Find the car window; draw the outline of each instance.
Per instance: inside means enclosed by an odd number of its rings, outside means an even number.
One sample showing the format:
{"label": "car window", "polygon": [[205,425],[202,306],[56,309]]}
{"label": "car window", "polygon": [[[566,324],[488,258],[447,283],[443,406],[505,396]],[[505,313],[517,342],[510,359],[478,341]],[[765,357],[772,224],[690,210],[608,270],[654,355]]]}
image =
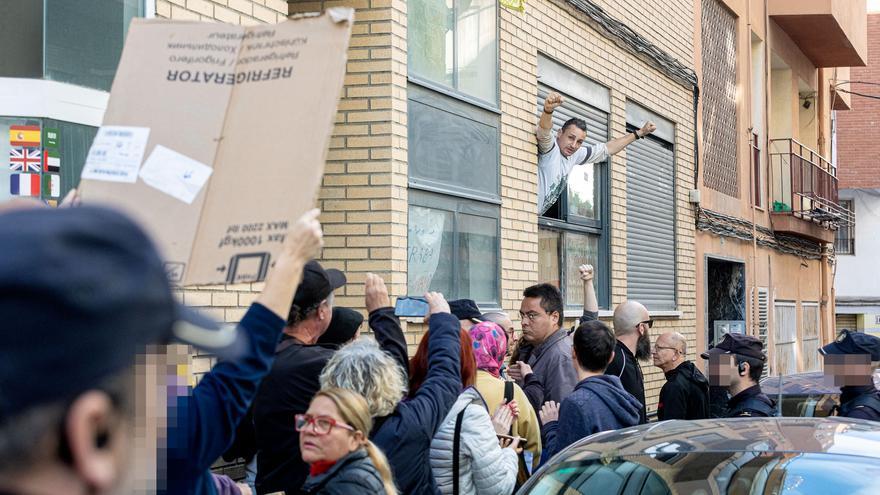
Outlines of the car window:
{"label": "car window", "polygon": [[880,478],[880,461],[870,458],[831,454],[762,452],[691,452],[620,457],[609,460],[583,460],[563,462],[551,466],[539,476],[525,493],[536,494],[668,495],[674,493],[687,493],[693,495],[757,495],[771,493],[790,495],[826,495],[838,493],[864,495],[877,493],[876,480]]}

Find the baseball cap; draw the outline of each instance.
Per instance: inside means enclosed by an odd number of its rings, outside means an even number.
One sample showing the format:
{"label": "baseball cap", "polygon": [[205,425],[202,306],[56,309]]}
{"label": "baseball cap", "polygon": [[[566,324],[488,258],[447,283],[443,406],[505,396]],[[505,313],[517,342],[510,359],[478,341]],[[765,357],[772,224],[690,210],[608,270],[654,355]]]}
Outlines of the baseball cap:
{"label": "baseball cap", "polygon": [[828,344],[818,350],[823,354],[867,354],[871,356],[871,361],[880,361],[880,338],[864,333],[847,330],[842,330],[839,334],[835,341]]}
{"label": "baseball cap", "polygon": [[[293,305],[299,310],[303,310],[314,306],[324,300],[336,289],[346,284],[346,277],[341,271],[334,269],[324,269],[316,260],[311,260],[304,267],[302,280],[297,289],[293,301]],[[291,318],[296,311],[291,307]]]}
{"label": "baseball cap", "polygon": [[709,359],[710,355],[717,354],[734,354],[749,358],[765,361],[766,357],[763,351],[763,346],[760,340],[755,337],[746,335],[731,333],[727,333],[719,344],[700,355],[704,359]]}
{"label": "baseball cap", "polygon": [[233,327],[225,327],[175,301],[163,262],[153,244],[144,231],[125,215],[107,208],[85,206],[76,208],[11,210],[0,215],[0,290],[4,294],[0,301],[0,340],[0,419],[45,402],[72,398],[132,364],[148,344],[165,344],[174,341],[195,345],[222,358],[234,358],[241,355],[248,346],[247,338]]}
{"label": "baseball cap", "polygon": [[470,319],[475,320],[481,320],[482,314],[475,302],[475,301],[468,299],[461,299],[457,300],[449,301],[450,310],[451,314],[455,315],[459,320],[466,320]]}
{"label": "baseball cap", "polygon": [[317,344],[327,344],[340,346],[348,342],[354,337],[364,320],[363,316],[359,311],[339,306],[335,306],[333,310],[331,321],[326,331],[317,340]]}

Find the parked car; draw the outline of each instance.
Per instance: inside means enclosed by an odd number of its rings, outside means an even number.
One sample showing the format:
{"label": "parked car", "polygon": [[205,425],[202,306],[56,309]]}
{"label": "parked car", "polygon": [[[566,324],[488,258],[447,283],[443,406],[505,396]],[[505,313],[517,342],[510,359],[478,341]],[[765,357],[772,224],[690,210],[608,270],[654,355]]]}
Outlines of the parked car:
{"label": "parked car", "polygon": [[777,403],[777,409],[781,408],[781,416],[808,417],[826,417],[831,415],[833,409],[839,402],[840,389],[826,382],[823,372],[819,371],[782,376],[767,377],[761,381],[762,391]]}
{"label": "parked car", "polygon": [[525,484],[518,494],[706,495],[715,494],[738,495],[765,494],[811,495],[880,493],[880,423],[832,417],[828,418],[740,418],[687,421],[667,421],[591,435],[557,454]]}

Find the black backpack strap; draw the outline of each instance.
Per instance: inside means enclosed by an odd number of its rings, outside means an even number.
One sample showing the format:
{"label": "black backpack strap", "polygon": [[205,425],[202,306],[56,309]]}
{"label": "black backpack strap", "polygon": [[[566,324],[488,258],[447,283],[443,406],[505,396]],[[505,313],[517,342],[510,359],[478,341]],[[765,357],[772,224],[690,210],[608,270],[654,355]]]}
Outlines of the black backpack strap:
{"label": "black backpack strap", "polygon": [[[514,389],[513,385],[514,385],[512,381],[505,381],[504,398],[506,404],[509,404],[513,400],[514,394]],[[511,435],[513,434],[513,425],[512,423],[508,434]]]}
{"label": "black backpack strap", "polygon": [[454,429],[452,461],[453,461],[453,495],[459,495],[460,488],[459,483],[460,465],[459,458],[460,454],[461,432],[464,414],[467,406],[457,415]]}

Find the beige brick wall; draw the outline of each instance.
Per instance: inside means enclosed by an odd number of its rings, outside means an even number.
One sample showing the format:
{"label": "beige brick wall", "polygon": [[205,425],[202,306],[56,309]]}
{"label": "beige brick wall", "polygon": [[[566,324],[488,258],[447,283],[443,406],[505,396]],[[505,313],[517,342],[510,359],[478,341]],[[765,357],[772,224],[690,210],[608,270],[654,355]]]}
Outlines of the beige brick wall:
{"label": "beige brick wall", "polygon": [[156,16],[170,19],[183,20],[222,22],[231,24],[250,25],[265,23],[276,23],[286,19],[288,9],[286,0],[156,0]]}
{"label": "beige brick wall", "polygon": [[[612,135],[620,135],[625,129],[625,105],[628,98],[676,123],[677,251],[678,302],[683,316],[658,320],[654,335],[671,328],[683,332],[695,349],[695,327],[694,217],[686,198],[693,181],[693,130],[691,93],[604,38],[566,5],[552,0],[528,1],[525,14],[500,10],[501,164],[501,298],[504,309],[516,318],[523,288],[538,281],[535,142],[534,138],[537,53],[542,52],[611,89]],[[345,270],[351,281],[337,303],[363,309],[363,273],[375,271],[387,279],[393,296],[406,291],[407,154],[406,123],[406,3],[392,0],[346,0],[331,2],[290,2],[291,14],[342,5],[355,7],[357,20],[349,54],[348,75],[342,97],[320,198],[327,246],[323,258],[324,264]],[[691,0],[664,0],[653,3],[649,13],[638,0],[613,1],[598,2],[610,13],[689,66],[693,64],[693,6]],[[612,158],[612,228],[612,301],[615,305],[626,298],[626,193],[625,152]],[[649,409],[654,409],[662,375],[645,365]],[[424,328],[415,321],[404,322],[412,351]]]}

